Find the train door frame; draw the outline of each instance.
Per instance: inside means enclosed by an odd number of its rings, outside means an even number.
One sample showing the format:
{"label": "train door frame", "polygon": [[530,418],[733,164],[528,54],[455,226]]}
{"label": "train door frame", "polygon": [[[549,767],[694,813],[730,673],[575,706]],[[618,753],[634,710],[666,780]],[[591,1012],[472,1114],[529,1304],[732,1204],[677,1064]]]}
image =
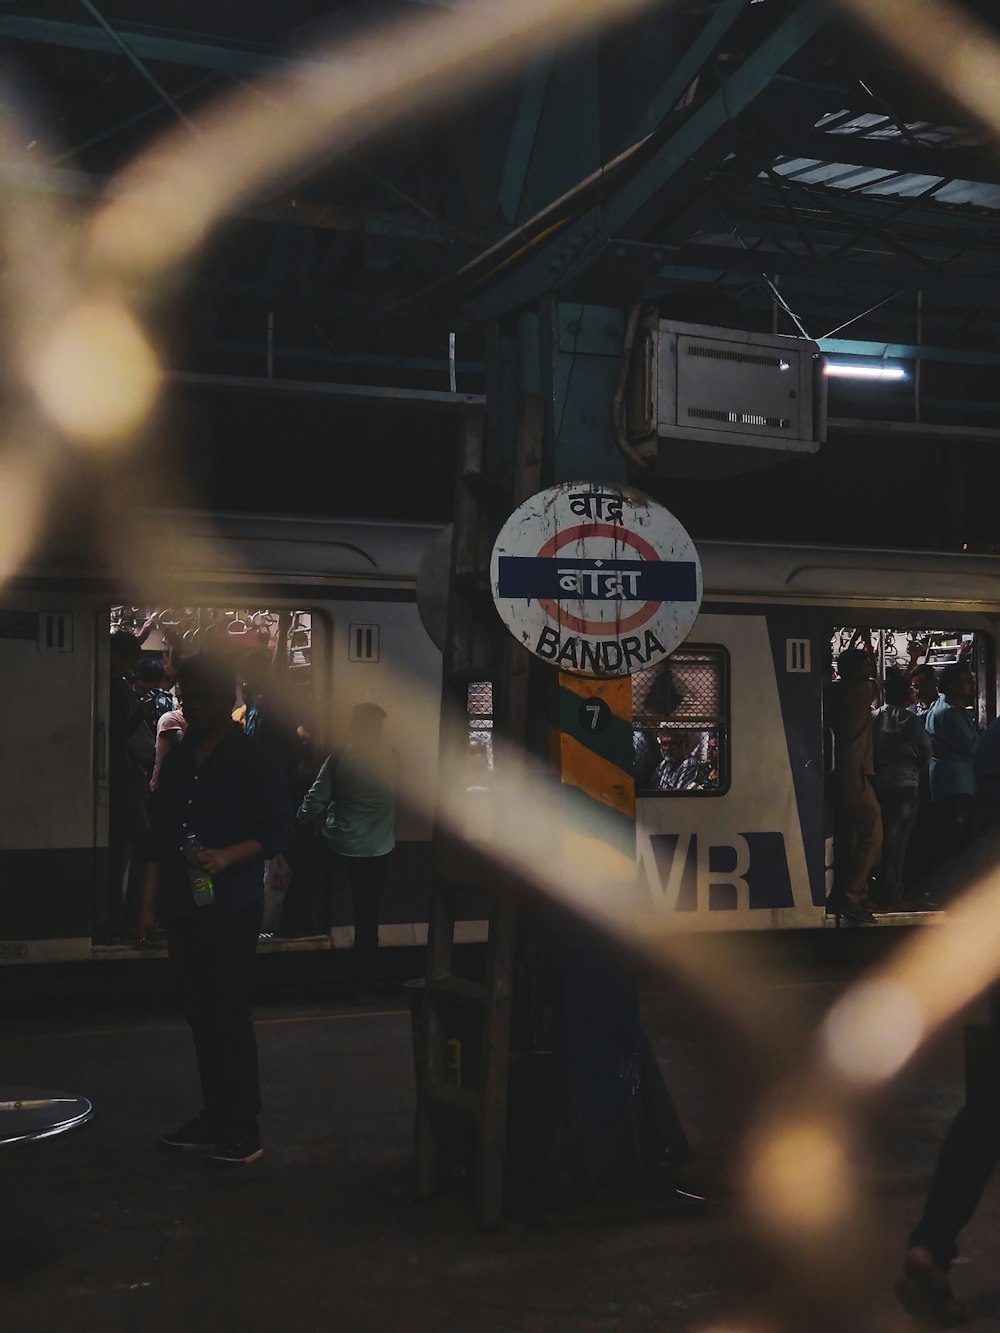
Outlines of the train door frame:
{"label": "train door frame", "polygon": [[91,886],[90,931],[91,948],[97,946],[94,934],[100,915],[98,904],[99,894],[108,893],[110,816],[110,639],[109,633],[111,600],[102,600],[93,607],[94,637],[94,651],[92,655],[92,683],[93,787],[94,793],[93,816],[93,882]]}
{"label": "train door frame", "polygon": [[[333,702],[334,638],[336,626],[336,604],[315,595],[321,590],[308,590],[309,595],[295,596],[295,589],[280,588],[261,580],[261,587],[220,588],[209,583],[191,586],[188,601],[202,609],[217,609],[221,603],[247,605],[264,601],[272,611],[307,611],[310,617],[311,637],[310,709],[313,728],[311,739],[315,771],[331,747],[331,725]],[[109,729],[110,697],[109,630],[112,607],[119,604],[115,594],[103,599],[94,607],[95,633],[94,672],[92,683],[93,712],[95,809],[93,822],[94,874],[90,920],[90,948],[105,951],[109,948],[118,951],[132,947],[128,942],[102,946],[92,938],[100,917],[97,895],[109,893],[109,782],[110,744]]]}
{"label": "train door frame", "polygon": [[[940,608],[927,611],[902,609],[897,606],[875,607],[847,605],[830,609],[825,615],[823,632],[825,649],[831,649],[834,629],[853,623],[875,632],[889,629],[907,631],[957,629],[975,634],[975,654],[973,663],[977,686],[977,721],[982,729],[998,716],[1000,701],[996,665],[996,647],[1000,633],[1000,619],[990,611]],[[833,831],[835,823],[831,786],[834,769],[830,764],[827,748],[824,743],[823,821],[825,837],[826,890],[832,890],[835,859]],[[823,693],[823,730],[825,739],[829,731],[826,715],[826,689]],[[836,665],[832,651],[823,669],[828,672]]]}

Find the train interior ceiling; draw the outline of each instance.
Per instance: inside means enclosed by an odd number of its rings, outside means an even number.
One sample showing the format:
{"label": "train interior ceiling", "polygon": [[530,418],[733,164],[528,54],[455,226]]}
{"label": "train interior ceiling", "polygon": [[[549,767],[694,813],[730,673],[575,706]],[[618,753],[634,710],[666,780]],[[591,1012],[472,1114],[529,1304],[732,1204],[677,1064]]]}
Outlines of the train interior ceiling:
{"label": "train interior ceiling", "polygon": [[879,625],[837,627],[832,632],[830,644],[831,667],[835,667],[837,656],[849,649],[860,649],[869,653],[875,666],[878,689],[878,702],[882,702],[883,685],[886,673],[895,670],[908,674],[918,666],[931,665],[937,673],[948,665],[961,664],[970,668],[977,680],[977,720],[982,727],[992,719],[993,713],[989,706],[987,636],[980,632],[960,629],[893,628]]}

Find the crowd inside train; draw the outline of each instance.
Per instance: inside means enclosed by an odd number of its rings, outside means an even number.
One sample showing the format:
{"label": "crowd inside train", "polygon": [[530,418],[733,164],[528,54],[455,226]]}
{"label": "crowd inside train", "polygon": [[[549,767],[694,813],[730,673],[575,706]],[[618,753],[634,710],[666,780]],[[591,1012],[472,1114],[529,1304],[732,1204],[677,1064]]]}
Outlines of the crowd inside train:
{"label": "crowd inside train", "polygon": [[932,910],[943,905],[948,893],[948,870],[983,832],[1000,824],[1000,718],[981,731],[974,712],[978,686],[968,656],[960,656],[939,670],[925,661],[906,671],[894,666],[885,671],[880,690],[874,655],[864,648],[849,648],[836,658],[836,677],[829,686],[826,714],[833,741],[831,793],[834,812],[834,878],[827,909],[849,924],[873,924],[876,911]]}
{"label": "crowd inside train", "polygon": [[[367,922],[371,904],[376,914],[394,841],[391,792],[375,791],[361,766],[350,764],[350,740],[332,757],[318,751],[311,735],[310,690],[301,688],[289,666],[303,655],[294,651],[296,612],[283,613],[271,623],[247,627],[247,633],[232,634],[226,618],[202,627],[200,649],[214,635],[219,657],[232,669],[232,727],[268,750],[279,764],[290,821],[295,816],[299,834],[291,845],[266,861],[263,889],[263,935],[280,934],[298,937],[329,932],[333,895],[343,890],[356,899],[355,880],[364,879],[367,934],[377,939],[377,921]],[[191,642],[153,616],[129,629],[114,628],[110,638],[108,875],[99,890],[95,913],[95,939],[104,944],[148,942],[140,925],[141,889],[163,765],[167,756],[182,742],[189,727],[183,704],[183,661],[193,661]],[[357,707],[351,728],[380,732],[384,712],[376,703]]]}

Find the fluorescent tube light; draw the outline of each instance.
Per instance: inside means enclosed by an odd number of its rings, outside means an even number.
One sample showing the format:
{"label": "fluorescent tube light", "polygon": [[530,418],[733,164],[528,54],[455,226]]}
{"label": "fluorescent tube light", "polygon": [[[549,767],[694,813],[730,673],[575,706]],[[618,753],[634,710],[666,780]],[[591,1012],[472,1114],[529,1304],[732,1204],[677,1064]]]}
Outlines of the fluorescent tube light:
{"label": "fluorescent tube light", "polygon": [[827,377],[875,381],[898,381],[906,378],[906,372],[901,366],[881,363],[855,363],[826,361],[823,372]]}

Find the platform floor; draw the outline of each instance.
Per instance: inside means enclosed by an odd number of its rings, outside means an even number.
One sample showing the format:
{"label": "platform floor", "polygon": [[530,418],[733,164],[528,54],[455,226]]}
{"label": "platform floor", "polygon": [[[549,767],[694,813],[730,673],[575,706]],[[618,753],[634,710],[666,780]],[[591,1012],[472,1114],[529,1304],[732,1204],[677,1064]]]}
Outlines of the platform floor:
{"label": "platform floor", "polygon": [[[0,1154],[0,1327],[7,1333],[401,1333],[719,1333],[740,1330],[741,1241],[731,1206],[636,1218],[600,1216],[510,1222],[492,1235],[476,1232],[468,1202],[459,1191],[419,1203],[411,1189],[413,1082],[409,1016],[396,991],[385,991],[370,1009],[352,1010],[334,1001],[258,1009],[266,1156],[253,1167],[222,1172],[188,1156],[158,1151],[155,1137],[198,1109],[188,1030],[171,1012],[126,1012],[12,1021],[0,1025],[0,1066],[3,1082],[71,1089],[90,1096],[98,1111],[91,1125],[71,1136]],[[952,1033],[913,1070],[875,1127],[875,1154],[868,1173],[877,1221],[871,1232],[870,1328],[906,1329],[889,1292],[939,1135],[961,1099],[960,1034]],[[742,1111],[703,1032],[675,1024],[676,1007],[653,996],[646,1001],[655,1044],[691,1134],[708,1160],[723,1158]],[[997,1252],[1000,1241],[1000,1191],[993,1191],[970,1230],[956,1284],[981,1302],[979,1327],[1000,1329]],[[827,983],[787,982],[787,1004],[818,1011],[833,992]]]}

